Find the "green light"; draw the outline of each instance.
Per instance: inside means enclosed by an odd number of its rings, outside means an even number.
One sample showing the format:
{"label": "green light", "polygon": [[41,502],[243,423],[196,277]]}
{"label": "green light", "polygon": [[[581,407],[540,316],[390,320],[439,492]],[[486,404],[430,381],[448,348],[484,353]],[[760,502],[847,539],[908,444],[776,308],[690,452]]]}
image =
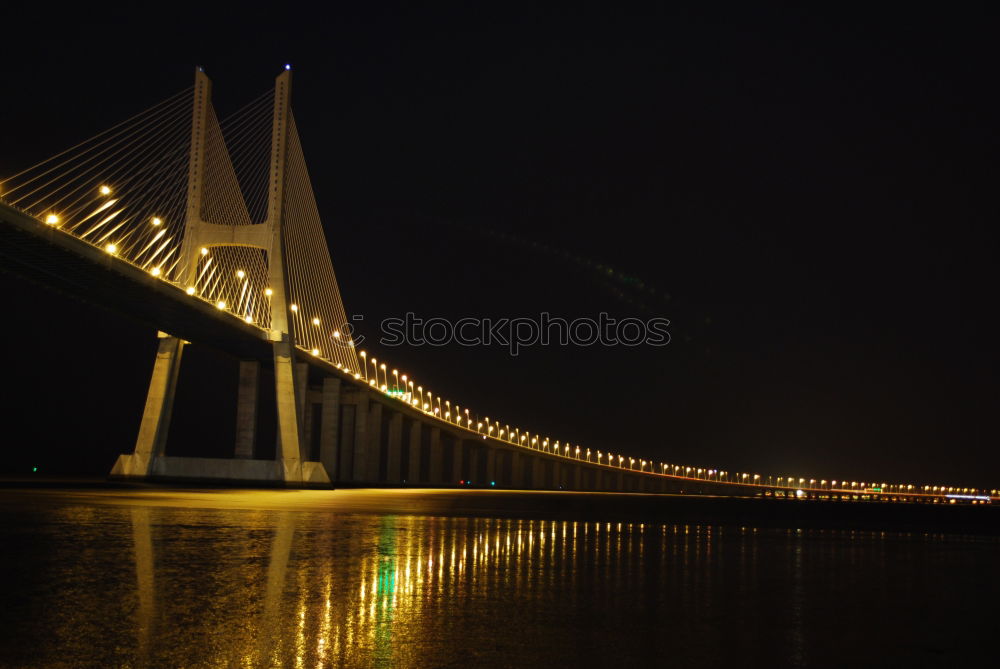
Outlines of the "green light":
{"label": "green light", "polygon": [[495,486],[495,481],[491,481],[491,486]]}
{"label": "green light", "polygon": [[38,467],[36,466],[35,465],[32,469],[33,472],[37,472],[38,471]]}

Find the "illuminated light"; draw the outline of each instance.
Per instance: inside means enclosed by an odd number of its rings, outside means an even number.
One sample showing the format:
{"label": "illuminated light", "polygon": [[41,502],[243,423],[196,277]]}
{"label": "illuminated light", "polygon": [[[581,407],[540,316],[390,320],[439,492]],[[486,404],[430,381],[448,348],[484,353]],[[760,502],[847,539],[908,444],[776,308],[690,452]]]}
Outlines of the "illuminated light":
{"label": "illuminated light", "polygon": [[193,286],[189,286],[186,290],[187,295],[194,295],[195,291],[195,289]]}
{"label": "illuminated light", "polygon": [[335,338],[340,338],[340,332],[338,331],[334,331],[333,336]]}
{"label": "illuminated light", "polygon": [[314,317],[312,320],[312,324],[315,326],[319,326],[320,324],[320,320],[318,317]]}
{"label": "illuminated light", "polygon": [[158,217],[155,216],[151,218],[151,224],[154,226],[158,226],[162,224],[162,220]]}
{"label": "illuminated light", "polygon": [[355,379],[357,380],[361,378],[361,377],[360,373],[355,373],[354,376]]}
{"label": "illuminated light", "polygon": [[376,383],[374,379],[370,379],[369,381],[369,385],[373,387],[377,384]]}
{"label": "illuminated light", "polygon": [[243,279],[245,276],[245,272],[242,270],[237,270],[236,275],[239,279]]}
{"label": "illuminated light", "polygon": [[253,324],[253,320],[252,316],[248,315],[246,317],[245,315],[244,321],[249,324]]}
{"label": "illuminated light", "polygon": [[218,309],[225,309],[226,307],[226,302],[221,300],[219,301],[218,301],[216,305]]}
{"label": "illuminated light", "polygon": [[296,312],[298,311],[298,306],[294,303],[290,305],[290,307],[291,311]]}
{"label": "illuminated light", "polygon": [[265,296],[269,297],[273,295],[273,292],[271,288],[265,288],[264,292]]}
{"label": "illuminated light", "polygon": [[106,185],[102,185],[99,189],[100,194],[104,195],[108,195],[112,192],[110,188]]}
{"label": "illuminated light", "polygon": [[318,356],[320,352],[319,349],[315,348],[313,348],[311,352],[312,355],[314,356]]}
{"label": "illuminated light", "polygon": [[153,267],[150,272],[153,276],[159,276],[161,273],[161,268],[159,267]]}
{"label": "illuminated light", "polygon": [[57,225],[60,221],[59,216],[55,214],[48,214],[45,219],[45,223],[49,225]]}
{"label": "illuminated light", "polygon": [[108,253],[113,255],[117,253],[118,251],[118,247],[113,243],[108,243],[105,248],[105,249]]}
{"label": "illuminated light", "polygon": [[290,64],[286,64],[285,66],[285,70],[289,70],[291,69],[291,65]]}
{"label": "illuminated light", "polygon": [[200,250],[201,255],[204,256],[208,255],[208,250],[206,247],[202,247]]}

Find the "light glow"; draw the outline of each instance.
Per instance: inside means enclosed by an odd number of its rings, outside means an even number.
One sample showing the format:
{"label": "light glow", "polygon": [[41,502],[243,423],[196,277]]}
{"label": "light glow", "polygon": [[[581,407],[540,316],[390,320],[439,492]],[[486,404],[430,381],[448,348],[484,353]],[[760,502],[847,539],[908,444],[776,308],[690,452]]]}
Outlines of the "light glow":
{"label": "light glow", "polygon": [[49,225],[57,225],[60,221],[59,216],[53,213],[54,214],[48,214],[44,222]]}

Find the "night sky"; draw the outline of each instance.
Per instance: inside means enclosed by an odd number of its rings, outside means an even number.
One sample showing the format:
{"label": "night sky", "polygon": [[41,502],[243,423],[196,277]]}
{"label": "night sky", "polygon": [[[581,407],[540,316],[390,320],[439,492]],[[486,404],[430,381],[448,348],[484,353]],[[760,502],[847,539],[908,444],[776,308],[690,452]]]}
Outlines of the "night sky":
{"label": "night sky", "polygon": [[[667,347],[533,347],[512,358],[503,347],[365,348],[463,406],[561,441],[670,462],[776,475],[996,486],[999,479],[996,283],[998,150],[995,16],[908,7],[905,13],[793,10],[691,14],[614,9],[382,10],[356,4],[316,14],[296,7],[206,19],[97,16],[61,24],[24,17],[31,29],[5,35],[0,175],[10,174],[94,134],[190,85],[197,64],[213,79],[215,107],[223,117],[267,89],[286,61],[294,66],[293,106],[347,310],[365,316],[361,332],[371,340],[384,317],[535,317],[543,311],[562,317],[669,317],[672,341]],[[5,326],[4,414],[10,451],[18,428],[28,429],[27,452],[4,460],[3,470],[102,473],[134,442],[155,345],[155,331],[0,274],[11,315]],[[184,369],[175,440],[229,449],[234,418],[235,362],[196,351]]]}

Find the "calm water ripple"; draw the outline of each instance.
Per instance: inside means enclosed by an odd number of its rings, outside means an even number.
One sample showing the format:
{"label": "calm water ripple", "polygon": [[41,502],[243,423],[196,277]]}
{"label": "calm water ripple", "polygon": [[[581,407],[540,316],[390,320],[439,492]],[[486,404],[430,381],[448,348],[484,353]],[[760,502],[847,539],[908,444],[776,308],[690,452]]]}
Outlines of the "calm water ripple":
{"label": "calm water ripple", "polygon": [[463,493],[283,492],[96,491],[84,492],[0,491],[1,564],[5,578],[0,611],[0,665],[14,667],[229,667],[704,666],[952,666],[977,659],[995,641],[1000,544],[995,537],[838,530],[771,529],[698,524],[460,515]]}

